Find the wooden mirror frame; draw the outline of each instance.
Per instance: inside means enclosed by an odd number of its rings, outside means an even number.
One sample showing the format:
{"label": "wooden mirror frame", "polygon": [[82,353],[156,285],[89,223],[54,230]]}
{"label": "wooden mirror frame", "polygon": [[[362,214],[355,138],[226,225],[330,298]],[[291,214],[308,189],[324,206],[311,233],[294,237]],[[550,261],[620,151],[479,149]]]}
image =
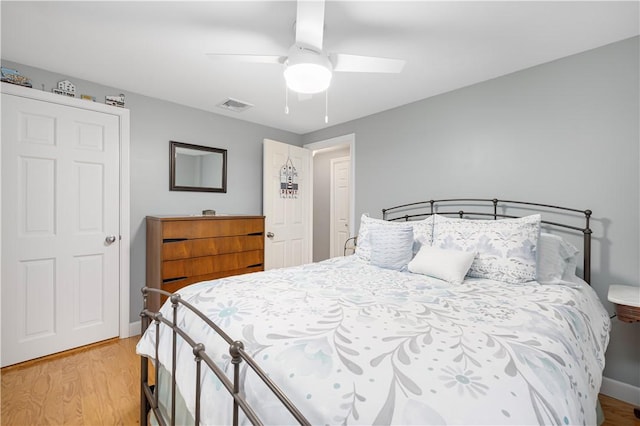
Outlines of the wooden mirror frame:
{"label": "wooden mirror frame", "polygon": [[[181,191],[204,192],[214,192],[227,193],[227,150],[216,148],[185,143],[173,141],[170,141],[170,191]],[[222,171],[221,181],[222,183],[220,187],[192,186],[176,185],[176,158],[177,148],[183,148],[200,151],[208,153],[217,153],[222,155]]]}

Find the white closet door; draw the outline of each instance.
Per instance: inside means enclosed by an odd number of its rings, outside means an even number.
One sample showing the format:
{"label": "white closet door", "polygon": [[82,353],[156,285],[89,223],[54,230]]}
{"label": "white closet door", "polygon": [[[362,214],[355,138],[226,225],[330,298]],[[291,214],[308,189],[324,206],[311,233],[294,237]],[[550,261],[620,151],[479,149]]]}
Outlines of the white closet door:
{"label": "white closet door", "polygon": [[2,94],[2,327],[1,364],[5,366],[117,336],[119,329],[119,118],[113,115],[4,94]]}

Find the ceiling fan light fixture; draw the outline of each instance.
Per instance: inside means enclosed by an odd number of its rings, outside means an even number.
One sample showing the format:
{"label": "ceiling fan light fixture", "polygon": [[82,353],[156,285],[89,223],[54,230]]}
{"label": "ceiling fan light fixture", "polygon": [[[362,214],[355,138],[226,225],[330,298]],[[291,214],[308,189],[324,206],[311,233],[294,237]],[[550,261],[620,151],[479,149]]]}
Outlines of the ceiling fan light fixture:
{"label": "ceiling fan light fixture", "polygon": [[322,54],[306,48],[298,46],[294,46],[290,51],[290,54],[286,62],[284,73],[286,84],[289,89],[298,93],[307,94],[313,94],[322,92],[328,89],[332,76],[332,68],[331,63],[328,58]]}
{"label": "ceiling fan light fixture", "polygon": [[307,94],[314,94],[327,90],[331,82],[332,74],[329,69],[317,64],[306,63],[302,63],[291,66],[288,66],[284,72],[286,83],[289,89],[298,93]]}

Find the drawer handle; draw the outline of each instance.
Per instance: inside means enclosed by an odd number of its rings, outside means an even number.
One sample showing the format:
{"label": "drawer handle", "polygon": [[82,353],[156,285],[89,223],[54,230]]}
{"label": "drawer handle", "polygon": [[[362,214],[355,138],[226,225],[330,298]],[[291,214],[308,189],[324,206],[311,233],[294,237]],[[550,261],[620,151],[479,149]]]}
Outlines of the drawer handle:
{"label": "drawer handle", "polygon": [[185,241],[188,239],[184,238],[171,238],[167,239],[163,239],[163,243],[169,243],[176,242]]}
{"label": "drawer handle", "polygon": [[249,268],[263,266],[263,264],[262,263],[259,263],[255,264],[247,266],[247,268]]}
{"label": "drawer handle", "polygon": [[188,278],[189,277],[181,277],[167,279],[163,279],[163,284],[171,283],[172,282],[184,280]]}
{"label": "drawer handle", "polygon": [[249,236],[258,236],[263,235],[263,232],[256,232],[247,234]]}

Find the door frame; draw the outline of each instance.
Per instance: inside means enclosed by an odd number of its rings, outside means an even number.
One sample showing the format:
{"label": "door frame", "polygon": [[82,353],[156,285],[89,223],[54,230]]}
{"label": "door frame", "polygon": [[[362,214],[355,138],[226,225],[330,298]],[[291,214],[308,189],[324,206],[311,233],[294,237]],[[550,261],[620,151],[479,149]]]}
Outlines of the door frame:
{"label": "door frame", "polygon": [[[313,156],[315,151],[342,146],[349,146],[351,160],[350,169],[350,201],[349,224],[350,236],[353,236],[357,234],[357,230],[355,228],[355,203],[356,181],[355,177],[356,157],[356,142],[355,133],[353,133],[344,135],[316,142],[305,144],[301,147],[311,150]],[[313,181],[310,186],[313,188]],[[311,165],[313,168],[313,160]]]}
{"label": "door frame", "polygon": [[[128,109],[111,106],[104,104],[59,95],[3,82],[0,87],[2,93],[41,101],[114,115],[119,118],[120,146],[119,171],[119,197],[120,205],[119,220],[120,224],[119,265],[119,338],[126,338],[130,336],[130,311],[130,190],[130,113]],[[1,161],[0,163],[0,177],[1,175]],[[2,233],[0,228],[0,239]]]}

